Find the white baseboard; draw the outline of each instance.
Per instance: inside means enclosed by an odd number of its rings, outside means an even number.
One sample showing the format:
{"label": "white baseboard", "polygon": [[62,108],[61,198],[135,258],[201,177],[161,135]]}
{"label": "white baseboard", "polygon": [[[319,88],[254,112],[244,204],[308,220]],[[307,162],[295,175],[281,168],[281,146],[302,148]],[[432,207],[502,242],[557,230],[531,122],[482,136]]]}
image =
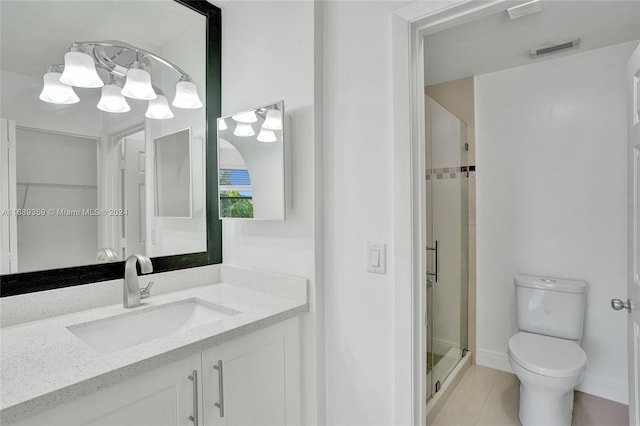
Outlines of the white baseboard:
{"label": "white baseboard", "polygon": [[585,374],[583,378],[576,388],[579,391],[624,404],[628,404],[628,388],[626,384],[624,385],[608,382]]}
{"label": "white baseboard", "polygon": [[487,350],[482,350],[478,349],[476,352],[476,364],[511,373],[513,374],[509,361],[506,354]]}
{"label": "white baseboard", "polygon": [[[595,378],[587,374],[583,378],[576,389],[579,391],[624,404],[628,404],[628,393],[627,386],[615,383],[605,381],[599,378]],[[486,350],[482,350],[478,349],[476,353],[476,364],[503,371],[513,373],[506,353],[502,353]]]}

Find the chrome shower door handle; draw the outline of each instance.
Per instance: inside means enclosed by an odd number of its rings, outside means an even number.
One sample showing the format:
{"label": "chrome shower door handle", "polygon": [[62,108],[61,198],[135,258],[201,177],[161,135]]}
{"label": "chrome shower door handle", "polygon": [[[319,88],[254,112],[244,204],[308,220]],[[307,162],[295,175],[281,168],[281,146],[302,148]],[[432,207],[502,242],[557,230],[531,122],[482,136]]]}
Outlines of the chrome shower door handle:
{"label": "chrome shower door handle", "polygon": [[437,283],[439,280],[438,274],[439,256],[438,244],[438,240],[435,240],[435,245],[436,246],[432,247],[427,246],[427,251],[435,251],[435,272],[429,272],[427,269],[427,282],[429,282],[429,277],[432,276],[434,277],[434,282],[432,283]]}
{"label": "chrome shower door handle", "polygon": [[198,374],[197,370],[193,370],[192,375],[187,377],[193,382],[193,415],[189,416],[189,420],[191,420],[194,424],[194,426],[199,426],[198,409],[199,411],[198,400]]}
{"label": "chrome shower door handle", "polygon": [[220,359],[217,364],[212,367],[217,370],[218,374],[219,399],[219,401],[214,403],[215,407],[219,408],[219,413],[221,418],[225,417],[224,416],[224,396],[223,373],[223,363]]}

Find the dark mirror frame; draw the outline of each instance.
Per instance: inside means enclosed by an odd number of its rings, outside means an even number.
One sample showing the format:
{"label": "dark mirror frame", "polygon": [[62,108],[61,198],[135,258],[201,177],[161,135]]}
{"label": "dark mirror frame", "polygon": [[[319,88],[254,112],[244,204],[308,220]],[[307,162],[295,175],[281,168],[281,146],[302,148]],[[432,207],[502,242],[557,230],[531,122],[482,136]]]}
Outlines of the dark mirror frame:
{"label": "dark mirror frame", "polygon": [[[158,273],[213,264],[222,263],[222,223],[218,218],[217,141],[216,122],[221,113],[221,9],[204,0],[173,0],[207,17],[206,104],[206,195],[207,217],[207,252],[157,257],[152,258],[154,273]],[[4,297],[123,278],[124,274],[124,261],[39,271],[0,275],[0,297]]]}

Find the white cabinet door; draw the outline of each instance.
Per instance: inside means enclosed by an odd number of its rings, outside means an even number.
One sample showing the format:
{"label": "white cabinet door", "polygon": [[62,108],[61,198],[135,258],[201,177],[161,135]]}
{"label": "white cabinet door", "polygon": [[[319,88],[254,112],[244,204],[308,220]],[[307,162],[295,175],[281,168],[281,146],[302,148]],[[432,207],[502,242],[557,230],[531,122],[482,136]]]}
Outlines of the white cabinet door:
{"label": "white cabinet door", "polygon": [[[194,426],[194,421],[189,418],[194,412],[194,398],[198,398],[200,394],[192,379],[194,370],[200,373],[201,359],[200,353],[149,372],[134,377],[125,381],[64,404],[20,422],[19,426],[73,426],[77,425],[106,426]],[[201,390],[201,383],[197,384]]]}
{"label": "white cabinet door", "polygon": [[205,351],[202,356],[203,380],[203,402],[204,424],[208,426],[221,425],[235,426],[266,425],[299,425],[301,420],[300,409],[301,404],[300,385],[299,325],[297,317]]}

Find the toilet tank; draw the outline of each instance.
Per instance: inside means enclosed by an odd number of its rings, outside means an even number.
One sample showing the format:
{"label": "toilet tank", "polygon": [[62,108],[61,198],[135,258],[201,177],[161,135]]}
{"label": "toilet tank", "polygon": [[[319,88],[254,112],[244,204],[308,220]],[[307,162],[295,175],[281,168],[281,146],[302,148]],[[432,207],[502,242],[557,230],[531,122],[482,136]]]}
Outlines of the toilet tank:
{"label": "toilet tank", "polygon": [[584,317],[586,283],[582,281],[523,275],[517,275],[514,280],[516,288],[517,323],[519,330],[539,334],[578,341],[582,338]]}

